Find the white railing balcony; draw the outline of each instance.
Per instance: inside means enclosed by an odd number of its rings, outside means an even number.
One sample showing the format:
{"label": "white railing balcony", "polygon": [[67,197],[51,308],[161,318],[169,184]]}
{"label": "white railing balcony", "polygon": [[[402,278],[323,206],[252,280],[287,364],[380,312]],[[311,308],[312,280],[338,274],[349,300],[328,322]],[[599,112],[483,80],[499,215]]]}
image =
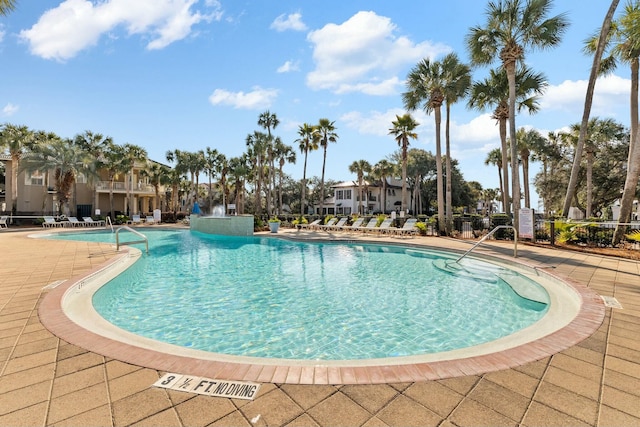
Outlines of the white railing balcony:
{"label": "white railing balcony", "polygon": [[[135,194],[155,194],[155,190],[154,186],[149,184],[138,183],[133,185],[133,187],[130,191]],[[109,192],[112,184],[108,181],[98,181],[95,185],[96,191],[103,192]],[[113,182],[113,192],[118,193],[122,193],[127,192],[127,184],[129,183],[115,181],[117,182]]]}

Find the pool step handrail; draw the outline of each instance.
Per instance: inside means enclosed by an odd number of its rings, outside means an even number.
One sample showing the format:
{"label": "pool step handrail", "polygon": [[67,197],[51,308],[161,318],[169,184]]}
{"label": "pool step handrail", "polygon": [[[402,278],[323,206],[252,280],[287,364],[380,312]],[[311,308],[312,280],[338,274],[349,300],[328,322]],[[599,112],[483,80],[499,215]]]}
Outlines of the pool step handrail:
{"label": "pool step handrail", "polygon": [[497,230],[505,228],[509,228],[513,229],[514,233],[514,258],[517,258],[517,251],[518,233],[515,227],[508,225],[498,225],[488,233],[484,236],[477,242],[468,250],[456,260],[456,263],[460,261],[467,255],[471,252],[484,241],[494,234]]}
{"label": "pool step handrail", "polygon": [[114,232],[114,228],[112,223],[111,220],[110,216],[107,216],[105,222],[105,228],[108,228],[110,226],[112,233]]}
{"label": "pool step handrail", "polygon": [[[115,233],[116,241],[116,251],[118,251],[120,246],[123,245],[145,243],[146,253],[148,253],[148,241],[147,237],[143,234],[135,230],[128,226],[123,226],[116,229]],[[119,232],[124,229],[131,232],[140,237],[143,240],[120,242],[119,237]]]}

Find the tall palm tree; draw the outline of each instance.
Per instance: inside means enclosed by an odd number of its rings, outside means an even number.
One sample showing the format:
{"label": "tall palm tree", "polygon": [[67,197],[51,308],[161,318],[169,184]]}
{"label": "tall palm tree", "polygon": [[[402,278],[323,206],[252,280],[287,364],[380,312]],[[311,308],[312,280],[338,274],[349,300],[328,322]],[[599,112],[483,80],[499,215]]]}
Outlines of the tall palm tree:
{"label": "tall palm tree", "polygon": [[362,190],[364,177],[365,173],[369,173],[372,169],[370,163],[365,160],[359,160],[353,162],[349,167],[349,172],[354,173],[357,175],[359,197],[358,198],[359,203],[358,208],[358,213],[362,216],[364,213],[363,206],[362,201],[363,203],[364,196]]}
{"label": "tall palm tree", "polygon": [[606,47],[606,40],[610,31],[614,14],[620,0],[612,0],[611,4],[604,19],[600,32],[588,82],[581,124],[581,130],[575,150],[574,162],[572,166],[571,173],[563,206],[563,216],[567,216],[573,199],[576,193],[576,189],[577,185],[581,159],[584,146],[591,109],[597,76],[601,70],[600,65],[602,60],[602,56]]}
{"label": "tall palm tree", "polygon": [[[127,200],[129,215],[136,213],[137,209],[133,209],[133,185],[134,171],[136,163],[145,163],[148,159],[148,153],[144,148],[134,144],[127,143],[123,145],[124,154],[130,166],[129,175],[129,181],[126,185]],[[158,200],[154,199],[154,210]]]}
{"label": "tall palm tree", "polygon": [[159,202],[161,200],[160,195],[160,186],[164,184],[171,184],[168,176],[170,173],[170,169],[165,165],[152,161],[148,163],[146,168],[141,170],[140,175],[144,177],[148,178],[149,182],[154,188],[155,195],[154,208],[155,210],[157,207],[156,202]]}
{"label": "tall palm tree", "polygon": [[269,142],[268,135],[262,132],[254,131],[253,134],[248,134],[245,141],[247,148],[247,153],[254,166],[254,170],[256,171],[255,182],[255,212],[259,217],[262,213],[262,187],[264,180],[264,172],[265,164],[267,161],[267,151]]}
{"label": "tall palm tree", "polygon": [[488,152],[484,162],[486,166],[487,165],[493,165],[497,166],[498,172],[500,193],[503,195],[502,200],[503,206],[504,210],[508,204],[508,198],[504,195],[505,190],[503,186],[503,182],[506,183],[506,180],[503,180],[502,174],[503,166],[503,150],[496,148]]}
{"label": "tall palm tree", "polygon": [[5,124],[0,129],[0,148],[7,148],[11,159],[11,187],[12,209],[13,214],[17,212],[18,192],[18,176],[21,158],[31,149],[35,147],[36,141],[33,132],[26,126],[18,126],[10,124]]}
{"label": "tall palm tree", "polygon": [[392,122],[393,127],[389,130],[389,134],[394,136],[398,144],[401,148],[402,170],[402,198],[401,207],[403,211],[406,210],[407,204],[407,153],[410,139],[417,139],[418,135],[414,130],[420,124],[415,121],[411,115],[407,113],[402,116],[396,115],[396,120]]}
{"label": "tall palm tree", "polygon": [[[511,211],[509,200],[510,195],[509,174],[509,145],[507,139],[507,124],[509,117],[509,86],[506,72],[503,68],[499,70],[491,69],[488,77],[483,80],[473,83],[467,107],[483,111],[493,107],[492,118],[498,122],[502,157],[500,164],[502,165],[502,180],[500,184],[504,212],[510,215]],[[525,110],[532,114],[539,110],[539,98],[547,87],[546,77],[541,73],[535,73],[529,68],[525,66],[518,66],[516,73],[516,106],[518,112]]]}
{"label": "tall palm tree", "polygon": [[296,153],[293,148],[293,147],[285,144],[277,137],[274,153],[275,151],[275,158],[278,162],[279,166],[278,181],[278,214],[281,214],[283,210],[283,204],[282,189],[283,179],[284,175],[283,168],[286,163],[296,163]]}
{"label": "tall palm tree", "polygon": [[215,175],[219,170],[218,162],[220,161],[220,154],[217,149],[211,149],[210,147],[206,147],[204,151],[204,171],[208,178],[209,184],[208,182],[207,204],[210,210],[213,208],[213,201],[212,180]]}
{"label": "tall palm tree", "polygon": [[244,201],[245,183],[248,176],[249,178],[251,171],[248,155],[246,153],[241,156],[235,157],[229,159],[229,176],[234,180],[236,210],[238,214],[244,214]]}
{"label": "tall palm tree", "polygon": [[268,138],[266,150],[267,156],[267,163],[269,166],[267,173],[267,208],[269,216],[273,213],[271,208],[275,207],[275,202],[272,201],[275,199],[275,155],[274,156],[275,142],[271,130],[276,128],[280,123],[276,114],[267,110],[260,115],[258,121],[258,125],[267,130],[267,134]]}
{"label": "tall palm tree", "polygon": [[451,105],[457,102],[461,98],[465,97],[469,91],[471,84],[471,71],[469,66],[460,62],[457,55],[453,52],[444,57],[442,61],[443,69],[446,75],[446,84],[444,90],[446,110],[445,131],[445,161],[446,177],[445,200],[446,222],[446,231],[448,235],[451,232],[453,223],[452,200],[452,171],[450,141],[450,113]]}
{"label": "tall palm tree", "polygon": [[[640,61],[640,5],[637,0],[628,2],[621,17],[611,23],[611,29],[605,40],[605,50],[608,55],[601,60],[600,74],[606,74],[615,70],[620,62],[628,64],[631,71],[630,110],[630,141],[627,172],[625,183],[620,203],[620,210],[619,223],[626,223],[630,222],[633,202],[640,173],[640,155],[638,127],[638,96]],[[594,36],[586,42],[585,51],[590,54],[594,54],[597,50],[598,44],[598,37]],[[622,239],[627,227],[617,225],[613,238],[613,245],[617,244]]]}
{"label": "tall palm tree", "polygon": [[129,172],[130,168],[130,163],[125,154],[124,148],[122,146],[115,144],[110,140],[105,140],[102,150],[101,157],[98,161],[98,168],[108,171],[109,189],[110,217],[112,222],[115,220],[114,197],[113,191],[114,183],[116,178]]}
{"label": "tall palm tree", "polygon": [[489,2],[485,14],[487,19],[485,27],[473,27],[465,38],[473,65],[489,65],[498,58],[506,72],[509,85],[509,131],[511,158],[513,203],[514,207],[514,224],[517,230],[519,225],[520,191],[519,174],[513,172],[517,170],[516,117],[516,71],[518,63],[523,63],[526,51],[532,49],[547,49],[559,44],[568,24],[565,14],[560,14],[550,18],[547,17],[552,7],[552,0],[500,0]]}
{"label": "tall palm tree", "polygon": [[296,141],[298,144],[300,151],[304,156],[303,173],[301,195],[301,216],[305,214],[306,201],[305,197],[307,184],[306,179],[306,173],[308,153],[318,149],[317,133],[315,131],[315,127],[307,123],[305,123],[299,126],[298,133],[300,137]]}
{"label": "tall palm tree", "polygon": [[338,137],[334,123],[336,123],[326,118],[321,118],[316,126],[316,130],[318,134],[319,142],[323,149],[323,161],[321,178],[320,189],[320,198],[321,214],[323,213],[322,209],[324,205],[324,190],[325,168],[328,144],[331,142],[337,142]]}
{"label": "tall palm tree", "polygon": [[434,113],[435,125],[436,153],[438,214],[440,232],[445,233],[445,206],[444,183],[441,142],[441,108],[444,102],[447,83],[447,75],[441,62],[424,59],[412,68],[407,78],[407,92],[402,94],[404,105],[410,112],[421,106],[427,114]]}
{"label": "tall palm tree", "polygon": [[0,0],[0,15],[6,16],[10,12],[14,10],[15,8],[15,4],[16,4],[15,0]]}
{"label": "tall palm tree", "polygon": [[517,133],[518,154],[519,153],[523,171],[523,182],[525,206],[531,208],[530,196],[529,173],[529,163],[531,151],[537,147],[545,144],[546,140],[537,130],[533,129],[527,130],[524,128],[520,128]]}
{"label": "tall palm tree", "polygon": [[383,159],[376,163],[372,168],[372,172],[375,177],[380,180],[382,184],[382,188],[381,209],[383,213],[387,213],[387,178],[392,176],[396,169],[396,165],[385,159]]}

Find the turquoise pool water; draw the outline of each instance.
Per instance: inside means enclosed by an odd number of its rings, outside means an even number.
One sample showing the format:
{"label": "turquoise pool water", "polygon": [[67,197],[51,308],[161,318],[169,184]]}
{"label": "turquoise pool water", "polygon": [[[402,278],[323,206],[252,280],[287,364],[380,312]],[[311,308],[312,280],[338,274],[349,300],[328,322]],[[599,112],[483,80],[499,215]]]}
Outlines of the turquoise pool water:
{"label": "turquoise pool water", "polygon": [[[434,267],[434,260],[454,260],[454,255],[399,246],[335,243],[303,243],[274,238],[205,235],[184,230],[144,230],[149,239],[149,254],[143,256],[128,270],[99,289],[92,301],[98,313],[114,325],[142,336],[180,346],[224,354],[273,358],[317,360],[351,360],[427,354],[468,347],[509,335],[534,323],[544,316],[548,306],[521,297],[498,275],[491,273],[497,268],[487,263],[464,260],[474,274],[452,274]],[[56,234],[51,238],[115,242],[114,234],[102,232]],[[523,276],[517,276],[518,286],[542,287]]]}

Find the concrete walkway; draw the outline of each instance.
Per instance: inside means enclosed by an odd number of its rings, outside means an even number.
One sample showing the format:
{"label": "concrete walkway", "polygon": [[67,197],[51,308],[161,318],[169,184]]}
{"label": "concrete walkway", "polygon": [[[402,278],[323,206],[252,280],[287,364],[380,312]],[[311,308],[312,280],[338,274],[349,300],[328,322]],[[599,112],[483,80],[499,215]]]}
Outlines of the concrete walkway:
{"label": "concrete walkway", "polygon": [[[233,426],[334,426],[523,425],[527,426],[566,425],[638,426],[640,422],[640,264],[632,261],[529,246],[520,247],[520,258],[532,262],[555,266],[555,273],[581,283],[601,295],[615,297],[623,308],[607,308],[604,322],[592,336],[561,352],[521,366],[489,373],[431,381],[365,385],[297,385],[264,383],[253,401],[206,396],[152,387],[164,372],[102,356],[61,340],[44,328],[38,317],[39,304],[48,291],[45,287],[83,274],[105,263],[116,254],[113,247],[103,244],[26,238],[29,232],[1,230],[0,235],[0,426],[42,426],[46,425],[109,426],[143,425],[192,426],[226,425]],[[406,240],[412,244],[440,245],[465,250],[470,244],[449,239],[416,237]],[[510,245],[489,243],[481,251],[508,254],[513,249]],[[280,230],[312,238],[316,237],[331,238],[332,234]]]}

